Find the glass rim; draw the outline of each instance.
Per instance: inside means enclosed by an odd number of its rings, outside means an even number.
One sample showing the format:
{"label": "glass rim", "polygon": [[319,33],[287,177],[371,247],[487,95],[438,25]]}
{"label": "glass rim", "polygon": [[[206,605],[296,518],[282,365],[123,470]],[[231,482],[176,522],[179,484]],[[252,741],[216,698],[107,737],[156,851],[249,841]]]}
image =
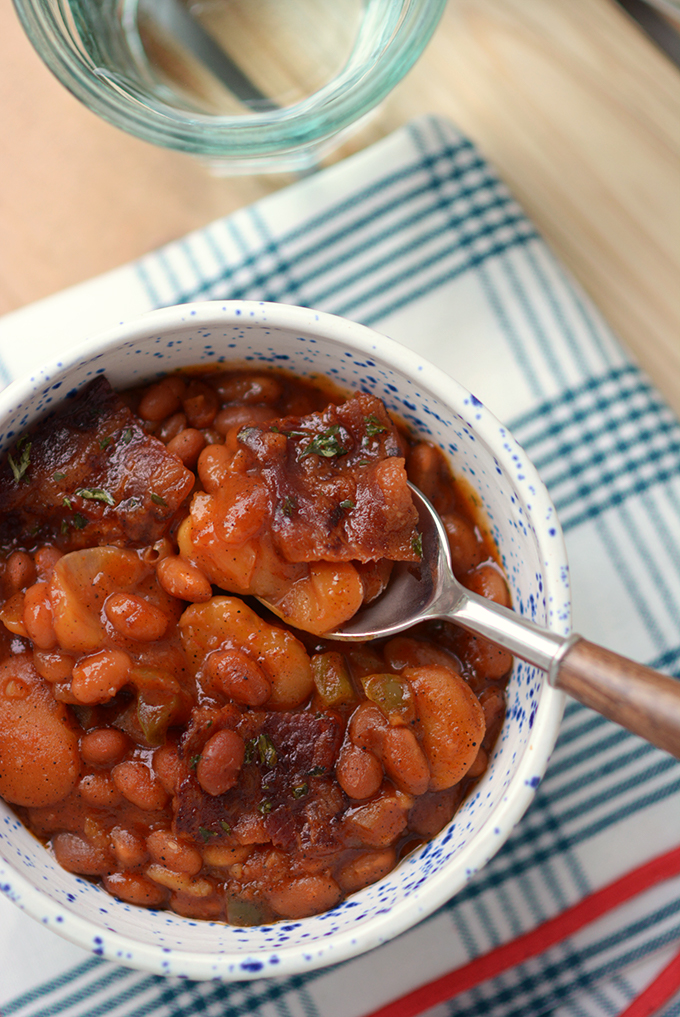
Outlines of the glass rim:
{"label": "glass rim", "polygon": [[401,22],[388,42],[380,60],[357,78],[351,68],[343,68],[333,80],[309,97],[287,107],[249,114],[227,116],[176,109],[154,97],[135,93],[118,82],[93,72],[75,46],[67,43],[54,13],[61,10],[61,0],[13,0],[22,27],[39,56],[64,87],[89,109],[114,126],[145,141],[186,152],[230,161],[290,156],[320,146],[358,121],[378,105],[411,68],[426,47],[442,16],[447,0],[408,0]]}

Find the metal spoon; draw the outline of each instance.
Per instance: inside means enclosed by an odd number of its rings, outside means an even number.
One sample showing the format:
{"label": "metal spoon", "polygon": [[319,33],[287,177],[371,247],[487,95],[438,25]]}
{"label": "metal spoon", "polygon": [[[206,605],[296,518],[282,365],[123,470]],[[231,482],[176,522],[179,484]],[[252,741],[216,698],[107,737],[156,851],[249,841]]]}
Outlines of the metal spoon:
{"label": "metal spoon", "polygon": [[410,485],[419,516],[423,543],[422,561],[418,564],[400,563],[395,566],[388,587],[379,598],[359,611],[344,627],[330,634],[336,640],[363,641],[392,636],[420,622],[430,619],[447,619],[478,635],[485,637],[546,672],[550,684],[680,759],[680,681],[654,671],[575,635],[565,638],[539,626],[518,614],[468,590],[456,579],[451,569],[447,535],[441,520],[430,503],[417,488]]}

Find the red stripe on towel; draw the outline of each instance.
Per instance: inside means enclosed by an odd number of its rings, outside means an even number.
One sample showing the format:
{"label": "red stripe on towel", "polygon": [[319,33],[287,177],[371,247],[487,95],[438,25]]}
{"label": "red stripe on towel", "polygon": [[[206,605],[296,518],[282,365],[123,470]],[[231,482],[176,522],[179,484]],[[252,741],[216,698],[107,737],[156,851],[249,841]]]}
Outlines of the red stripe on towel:
{"label": "red stripe on towel", "polygon": [[678,952],[671,961],[619,1016],[622,1017],[652,1017],[659,1014],[661,1007],[680,991],[680,952]]}
{"label": "red stripe on towel", "polygon": [[[538,955],[623,903],[667,879],[680,874],[680,846],[644,864],[586,897],[575,905],[531,931],[436,979],[370,1013],[365,1017],[414,1017],[531,958]],[[643,1017],[655,1010],[626,1011],[625,1017]],[[680,962],[680,956],[669,967]]]}

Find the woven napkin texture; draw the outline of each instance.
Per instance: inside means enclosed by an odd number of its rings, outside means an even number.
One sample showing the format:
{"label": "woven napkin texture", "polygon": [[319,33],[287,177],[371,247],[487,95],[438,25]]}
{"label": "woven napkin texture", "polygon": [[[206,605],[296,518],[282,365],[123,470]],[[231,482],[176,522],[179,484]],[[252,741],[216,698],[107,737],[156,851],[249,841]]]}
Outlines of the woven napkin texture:
{"label": "woven napkin texture", "polygon": [[[123,268],[0,320],[0,368],[6,381],[89,334],[154,307],[197,299],[239,297],[301,304],[350,317],[383,331],[457,378],[508,424],[537,466],[556,503],[565,533],[573,581],[574,628],[586,637],[671,674],[680,675],[680,425],[555,258],[515,200],[472,144],[445,121],[428,117],[414,122],[370,149]],[[530,810],[498,855],[455,899],[418,927],[364,957],[294,978],[226,984],[179,982],[121,968],[61,941],[0,897],[0,1009],[4,1017],[175,1017],[189,1013],[213,1017],[357,1017],[537,925],[645,860],[680,844],[680,767],[670,757],[576,704],[568,704],[556,752]],[[431,1011],[449,1017],[614,1017],[667,961],[680,936],[680,879],[650,891],[543,955]]]}

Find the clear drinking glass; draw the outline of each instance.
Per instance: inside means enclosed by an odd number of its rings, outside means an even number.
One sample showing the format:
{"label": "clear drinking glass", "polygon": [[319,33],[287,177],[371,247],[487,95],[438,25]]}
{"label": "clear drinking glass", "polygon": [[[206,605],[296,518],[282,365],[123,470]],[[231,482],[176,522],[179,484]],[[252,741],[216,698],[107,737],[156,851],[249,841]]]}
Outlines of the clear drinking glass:
{"label": "clear drinking glass", "polygon": [[205,157],[225,173],[309,168],[351,126],[379,104],[419,57],[442,15],[447,0],[14,0],[20,20],[39,55],[62,83],[89,108],[114,125],[146,141]]}

